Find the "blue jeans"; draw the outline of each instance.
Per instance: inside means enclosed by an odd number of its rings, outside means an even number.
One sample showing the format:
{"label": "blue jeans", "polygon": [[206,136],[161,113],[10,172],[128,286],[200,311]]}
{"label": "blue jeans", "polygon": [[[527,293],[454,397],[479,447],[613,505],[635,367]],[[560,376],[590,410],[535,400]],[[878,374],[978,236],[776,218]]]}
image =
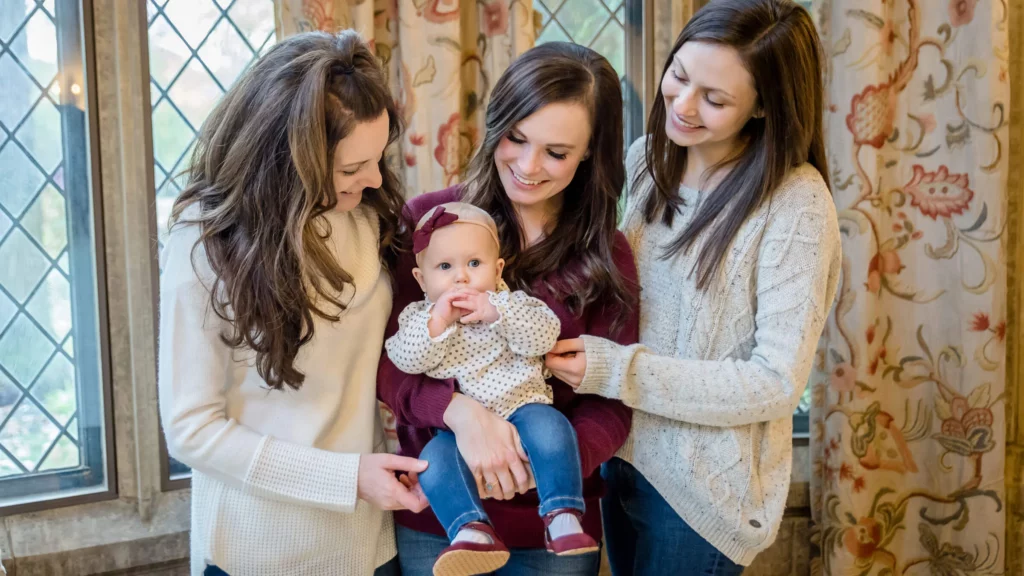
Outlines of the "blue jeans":
{"label": "blue jeans", "polygon": [[[374,571],[373,576],[401,576],[401,572],[399,566],[398,558],[396,557],[386,563],[380,566]],[[214,565],[208,565],[204,571],[204,576],[229,576],[225,571]]]}
{"label": "blue jeans", "polygon": [[[540,503],[539,514],[544,516],[555,510],[569,508],[584,512],[584,502],[582,494],[582,473],[575,431],[565,416],[552,406],[541,404],[527,404],[516,410],[508,419],[517,429],[536,481]],[[488,518],[482,506],[474,476],[459,453],[454,435],[447,431],[438,431],[437,435],[425,446],[419,457],[430,464],[419,476],[419,481],[432,508],[451,541],[465,524],[475,521],[487,522]]]}
{"label": "blue jeans", "polygon": [[618,458],[614,458],[602,466],[602,474],[607,484],[607,494],[602,500],[602,514],[609,562],[614,576],[644,576],[665,574],[667,565],[676,567],[675,574],[710,576],[739,576],[744,567],[734,563],[689,527],[639,471],[630,464]]}
{"label": "blue jeans", "polygon": [[[494,573],[499,576],[557,575],[572,576],[597,576],[600,568],[600,552],[594,552],[573,556],[558,556],[543,549],[529,549],[517,548],[510,550],[511,554],[507,564]],[[399,553],[398,557],[402,576],[431,576],[434,562],[449,542],[443,537],[410,529],[402,526],[396,526],[396,536]]]}

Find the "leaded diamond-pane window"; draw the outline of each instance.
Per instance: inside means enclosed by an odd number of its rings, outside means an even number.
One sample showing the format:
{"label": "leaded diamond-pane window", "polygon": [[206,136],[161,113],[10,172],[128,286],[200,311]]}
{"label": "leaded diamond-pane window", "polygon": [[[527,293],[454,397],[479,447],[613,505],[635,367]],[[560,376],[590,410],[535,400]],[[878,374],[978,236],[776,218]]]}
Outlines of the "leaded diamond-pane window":
{"label": "leaded diamond-pane window", "polygon": [[87,70],[82,43],[80,2],[73,0],[5,0],[0,3],[0,305],[0,510],[26,502],[106,490],[108,473],[100,342],[100,317],[96,258],[97,250],[88,129]]}
{"label": "leaded diamond-pane window", "polygon": [[[147,4],[151,90],[152,124],[157,227],[159,240],[164,239],[173,203],[185,184],[182,171],[186,169],[198,133],[208,114],[245,69],[274,44],[274,0],[149,0]],[[185,478],[189,472],[188,467],[168,457],[167,468],[169,479]]]}
{"label": "leaded diamond-pane window", "polygon": [[162,240],[174,200],[185,184],[179,174],[185,169],[199,129],[211,110],[244,70],[274,43],[274,0],[148,0],[148,13],[154,167],[157,204],[157,227]]}
{"label": "leaded diamond-pane window", "polygon": [[537,0],[533,6],[541,15],[542,27],[537,39],[537,44],[552,41],[565,41],[585,45],[592,48],[606,57],[621,77],[625,77],[625,11],[624,0]]}
{"label": "leaded diamond-pane window", "polygon": [[642,0],[534,0],[533,7],[540,14],[541,26],[536,42],[565,41],[588,46],[607,58],[620,77],[624,101],[625,146],[643,133],[642,121],[644,104],[641,95],[642,71],[630,62],[640,60],[629,56],[628,51],[642,49],[641,34]]}

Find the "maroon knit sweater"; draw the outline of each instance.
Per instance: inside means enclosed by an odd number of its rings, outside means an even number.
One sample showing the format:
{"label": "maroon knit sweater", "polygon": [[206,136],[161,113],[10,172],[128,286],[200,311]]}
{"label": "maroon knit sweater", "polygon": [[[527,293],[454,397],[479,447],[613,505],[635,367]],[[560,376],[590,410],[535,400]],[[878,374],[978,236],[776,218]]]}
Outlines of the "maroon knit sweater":
{"label": "maroon knit sweater", "polygon": [[[610,459],[627,438],[631,422],[631,410],[619,401],[591,395],[576,395],[569,386],[555,379],[550,379],[554,397],[553,406],[567,416],[577,434],[584,481],[583,485],[586,510],[582,523],[586,532],[600,542],[602,531],[598,500],[605,489],[599,473],[600,464]],[[416,458],[437,429],[446,429],[442,418],[457,384],[453,380],[438,380],[422,375],[408,375],[397,369],[384,353],[378,369],[378,397],[395,413],[401,454]],[[611,327],[618,311],[617,305],[596,303],[588,307],[580,317],[574,316],[559,299],[538,282],[529,293],[543,301],[554,311],[561,321],[560,339],[576,338],[582,334],[604,337],[626,345],[638,342],[638,313],[635,309],[626,315],[616,331]],[[543,525],[538,513],[538,498],[535,490],[507,501],[485,500],[483,504],[497,533],[508,547],[529,548],[544,548]],[[414,256],[408,252],[398,262],[394,273],[395,291],[392,313],[385,334],[386,339],[397,332],[399,315],[409,303],[423,299],[423,294],[411,272],[415,264]],[[408,203],[407,210],[414,223],[436,205],[460,200],[460,187],[456,186],[417,197]],[[617,232],[614,247],[614,262],[638,301],[637,273],[631,250],[624,236]],[[444,531],[430,508],[418,514],[402,511],[394,513],[398,524],[416,530],[443,536]],[[547,280],[557,283],[558,277],[556,273]]]}

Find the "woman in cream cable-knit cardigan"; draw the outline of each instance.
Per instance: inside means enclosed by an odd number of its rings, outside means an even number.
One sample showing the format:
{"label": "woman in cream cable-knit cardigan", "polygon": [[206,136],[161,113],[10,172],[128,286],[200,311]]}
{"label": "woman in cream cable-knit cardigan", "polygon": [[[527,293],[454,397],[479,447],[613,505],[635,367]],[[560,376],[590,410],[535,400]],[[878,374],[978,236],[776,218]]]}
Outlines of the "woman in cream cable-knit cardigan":
{"label": "woman in cream cable-knit cardigan", "polygon": [[836,215],[830,194],[822,131],[823,115],[822,61],[818,38],[808,13],[789,0],[715,0],[697,13],[681,33],[666,64],[657,101],[650,115],[649,136],[632,145],[626,160],[632,187],[623,225],[637,260],[641,290],[640,345],[622,346],[591,336],[560,342],[548,357],[548,367],[579,392],[620,399],[635,410],[630,438],[604,470],[610,493],[602,503],[610,561],[615,575],[663,574],[669,565],[678,574],[737,574],[774,540],[782,517],[790,479],[792,415],[808,378],[817,342],[834,298],[840,270],[840,242]]}
{"label": "woman in cream cable-knit cardigan", "polygon": [[314,32],[288,38],[258,60],[223,98],[204,125],[190,166],[188,186],[174,205],[171,231],[162,255],[159,360],[160,406],[170,454],[192,467],[191,573],[269,576],[397,574],[391,508],[423,509],[427,503],[417,485],[399,483],[394,471],[424,471],[425,462],[387,454],[375,397],[376,371],[392,300],[389,276],[381,262],[394,261],[394,241],[402,206],[401,193],[383,158],[384,147],[398,137],[398,117],[377,59],[353,31],[335,36]]}

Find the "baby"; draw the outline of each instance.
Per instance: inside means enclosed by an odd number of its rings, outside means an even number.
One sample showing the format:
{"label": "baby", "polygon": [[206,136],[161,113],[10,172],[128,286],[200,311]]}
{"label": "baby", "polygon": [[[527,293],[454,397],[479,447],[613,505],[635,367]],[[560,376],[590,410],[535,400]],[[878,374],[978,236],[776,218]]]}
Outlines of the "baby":
{"label": "baby", "polygon": [[[564,415],[552,406],[552,391],[545,381],[543,355],[553,347],[560,334],[560,320],[543,302],[520,291],[511,292],[501,277],[503,266],[495,221],[484,211],[469,204],[454,201],[432,209],[419,222],[413,235],[417,266],[412,272],[427,297],[406,307],[399,317],[399,331],[385,343],[389,359],[403,372],[441,379],[456,378],[460,391],[509,421],[517,430],[536,482],[547,550],[559,555],[575,555],[599,550],[595,540],[583,532],[580,522],[584,509],[581,468],[575,431]],[[459,454],[454,434],[440,429],[419,456],[430,463],[418,480],[451,543],[434,562],[434,576],[482,574],[496,570],[506,563],[510,553],[494,531],[482,507],[475,477]],[[484,491],[491,492],[495,487],[488,483]]]}

